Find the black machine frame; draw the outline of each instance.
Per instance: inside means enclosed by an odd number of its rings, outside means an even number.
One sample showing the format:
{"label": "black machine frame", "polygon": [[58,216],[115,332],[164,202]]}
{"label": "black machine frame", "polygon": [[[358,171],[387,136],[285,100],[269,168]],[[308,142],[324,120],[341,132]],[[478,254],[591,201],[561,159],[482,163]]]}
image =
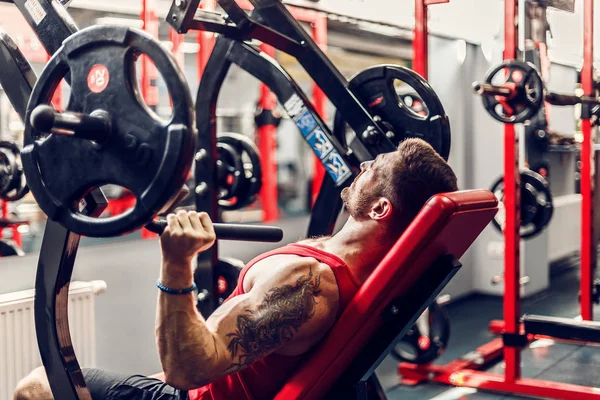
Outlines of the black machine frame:
{"label": "black machine frame", "polygon": [[[337,174],[338,179],[325,179],[318,204],[323,204],[321,217],[313,218],[311,230],[315,233],[331,231],[342,205],[339,199],[339,190],[350,182],[355,173],[345,161],[354,153],[346,148],[344,136],[336,140],[298,86],[273,60],[266,59],[254,48],[242,42],[221,37],[206,70],[197,101],[197,116],[200,138],[196,160],[197,182],[215,174],[216,135],[214,114],[218,93],[231,63],[235,63],[248,71],[272,88],[282,103],[290,104],[288,100],[293,99],[295,108],[301,110],[297,123],[302,131],[302,121],[311,118],[333,146],[331,153],[336,153],[343,174]],[[56,222],[49,220],[46,226],[37,270],[36,283],[35,315],[39,348],[54,395],[62,399],[89,399],[90,395],[87,389],[71,344],[68,321],[68,289],[80,238],[78,234],[69,231]],[[61,4],[55,0],[37,0],[45,16],[41,22],[29,13],[25,5],[25,0],[15,0],[15,4],[33,30],[48,53],[53,54],[59,49],[63,41],[79,29]],[[204,292],[206,301],[198,302],[199,310],[208,316],[218,305],[212,293],[217,292],[213,271],[217,256],[216,245],[212,252],[206,252],[199,256],[194,280],[202,283],[199,292]],[[18,49],[14,46],[13,58],[19,58],[19,69],[28,69],[28,74],[21,74],[22,80],[9,82],[15,90],[10,92],[20,94],[10,98],[16,109],[26,111],[28,96],[24,95],[31,92],[35,75]],[[217,195],[212,184],[205,183],[205,191],[196,190],[196,203],[199,209],[210,210],[215,217],[218,211]],[[98,189],[86,197],[88,216],[99,216],[105,208],[108,201]],[[361,160],[351,157],[355,169],[362,160],[373,158],[369,151],[357,140],[357,152],[367,156]],[[370,116],[348,90],[344,89],[346,93],[371,121]],[[387,152],[394,149],[393,144],[387,140]],[[213,288],[206,288],[206,282],[214,282]],[[332,198],[336,204],[332,213]],[[340,74],[340,82],[347,82]],[[324,62],[328,63],[327,59],[320,53]],[[373,123],[367,126],[377,126]]]}
{"label": "black machine frame", "polygon": [[[216,180],[216,106],[218,95],[231,64],[237,65],[267,85],[274,93],[298,127],[304,138],[324,165],[327,172],[312,210],[307,236],[318,236],[331,234],[343,205],[340,196],[341,189],[353,181],[361,162],[373,159],[377,154],[394,151],[396,147],[383,130],[348,87],[348,82],[335,67],[312,38],[279,0],[252,0],[253,10],[250,16],[233,0],[219,0],[219,4],[229,16],[199,9],[200,0],[182,2],[174,1],[167,15],[167,22],[179,33],[185,33],[191,30],[204,30],[219,33],[199,85],[196,103],[196,121],[199,137],[196,158],[196,209],[208,210],[214,221],[218,218],[218,203],[217,194],[206,181],[207,177]],[[373,145],[367,148],[359,139],[347,142],[344,131],[335,136],[320,117],[307,97],[296,83],[275,60],[262,54],[253,46],[246,42],[252,39],[260,40],[295,57],[340,112],[353,131],[374,135]],[[218,260],[218,249],[215,245],[211,250],[198,256],[194,282],[205,292],[197,308],[206,316],[218,306],[216,296],[206,295],[217,291],[214,267]],[[326,142],[328,151],[324,152],[315,147]],[[322,140],[315,143],[316,130]],[[206,282],[212,282],[213,287],[207,289]]]}
{"label": "black machine frame", "polygon": [[[70,231],[55,221],[48,220],[45,229],[36,274],[34,308],[37,341],[40,354],[55,398],[70,400],[92,400],[72,346],[68,321],[68,300],[69,286],[80,239],[80,235]],[[32,28],[49,54],[55,53],[60,47],[63,41],[78,30],[76,25],[62,5],[54,0],[38,0],[38,4],[45,17],[39,22],[27,11],[25,0],[1,1],[14,3]],[[10,75],[15,79],[2,81],[3,86],[11,86],[10,90],[6,91],[13,106],[24,121],[28,98],[25,94],[30,93],[37,77],[29,64],[15,44],[5,48],[1,61],[12,59],[13,63],[17,61],[21,74]],[[106,197],[98,188],[85,197],[86,207],[82,212],[91,217],[97,217],[103,212],[108,204]],[[6,34],[5,43],[9,40]]]}
{"label": "black machine frame", "polygon": [[[309,236],[329,234],[342,207],[340,196],[340,189],[349,183],[354,176],[354,171],[364,159],[354,156],[359,152],[348,151],[345,145],[345,137],[335,137],[313,107],[310,101],[291,77],[272,59],[266,57],[251,45],[221,35],[216,41],[214,49],[205,69],[198,91],[196,106],[196,114],[199,136],[196,163],[196,181],[197,187],[211,187],[205,180],[214,173],[214,160],[209,156],[216,137],[216,104],[221,87],[232,64],[237,65],[264,83],[274,92],[281,104],[294,104],[300,111],[294,120],[309,145],[314,146],[312,131],[307,131],[306,126],[314,127],[323,142],[331,144],[328,152],[315,151],[326,166],[325,157],[340,161],[340,170],[345,171],[336,183],[331,173],[325,180],[317,202],[311,213],[311,220],[308,231]],[[217,248],[199,255],[195,276],[196,283],[215,281],[213,265],[217,262]],[[213,218],[218,217],[218,207],[216,193],[196,191],[196,209],[213,210]],[[204,301],[199,303],[199,308],[206,316],[218,306],[215,296],[207,296]]]}

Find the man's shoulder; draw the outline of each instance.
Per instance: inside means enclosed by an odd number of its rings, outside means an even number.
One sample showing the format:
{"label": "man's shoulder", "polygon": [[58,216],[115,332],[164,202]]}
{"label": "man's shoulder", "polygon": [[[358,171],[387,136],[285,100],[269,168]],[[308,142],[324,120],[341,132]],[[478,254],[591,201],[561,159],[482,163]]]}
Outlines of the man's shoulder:
{"label": "man's shoulder", "polygon": [[262,260],[248,270],[245,278],[244,285],[246,289],[250,290],[257,285],[270,287],[270,286],[293,285],[297,282],[302,282],[308,279],[317,281],[321,290],[328,292],[333,288],[337,294],[337,285],[335,276],[330,266],[317,260],[314,257],[294,255],[275,255]]}

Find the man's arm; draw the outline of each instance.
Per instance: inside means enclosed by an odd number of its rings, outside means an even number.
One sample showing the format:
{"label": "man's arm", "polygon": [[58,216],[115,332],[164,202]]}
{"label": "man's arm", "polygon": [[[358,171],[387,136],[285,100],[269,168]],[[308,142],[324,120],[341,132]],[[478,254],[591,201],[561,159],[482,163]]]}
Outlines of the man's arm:
{"label": "man's arm", "polygon": [[[255,361],[292,343],[295,348],[307,350],[328,331],[334,321],[338,298],[338,292],[334,276],[330,269],[315,262],[307,261],[278,272],[260,274],[249,292],[231,299],[220,307],[207,321],[197,312],[193,294],[173,295],[161,292],[159,296],[156,325],[157,343],[166,382],[177,388],[190,389],[202,386],[227,374],[241,370]],[[185,265],[181,260],[177,266],[165,258],[163,253],[163,266],[160,280],[166,287],[181,288],[192,286],[193,278],[191,263]]]}

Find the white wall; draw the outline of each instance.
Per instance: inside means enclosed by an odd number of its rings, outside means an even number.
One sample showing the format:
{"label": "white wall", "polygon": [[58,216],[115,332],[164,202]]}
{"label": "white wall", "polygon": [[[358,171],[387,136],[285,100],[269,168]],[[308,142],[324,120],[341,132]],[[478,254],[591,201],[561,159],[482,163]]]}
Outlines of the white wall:
{"label": "white wall", "polygon": [[[503,34],[504,10],[504,0],[450,0],[450,3],[431,6],[429,10],[429,27],[432,34],[463,39],[471,43],[478,44],[488,43],[495,38],[501,38]],[[549,38],[549,49],[552,59],[557,62],[580,65],[582,61],[583,37],[583,0],[576,0],[575,14],[570,14],[549,8],[549,20],[554,38]],[[322,0],[319,4],[329,10],[358,18],[372,19],[398,25],[410,29],[414,28],[414,0]],[[600,27],[596,26],[595,35],[595,55],[596,63],[600,65]],[[596,3],[595,12],[595,22],[600,20],[600,3]]]}

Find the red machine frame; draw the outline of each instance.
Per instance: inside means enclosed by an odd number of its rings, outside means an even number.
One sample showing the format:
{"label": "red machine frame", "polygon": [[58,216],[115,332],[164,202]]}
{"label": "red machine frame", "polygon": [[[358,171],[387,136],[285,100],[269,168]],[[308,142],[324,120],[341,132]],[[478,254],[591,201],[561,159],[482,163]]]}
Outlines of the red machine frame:
{"label": "red machine frame", "polygon": [[[535,379],[523,378],[521,374],[521,343],[548,337],[537,335],[525,335],[520,319],[520,234],[519,229],[520,211],[517,206],[520,202],[520,195],[518,142],[513,125],[506,124],[504,136],[504,202],[506,211],[504,277],[505,284],[504,301],[504,321],[491,321],[490,332],[504,335],[476,349],[470,359],[460,359],[444,365],[417,365],[402,363],[398,367],[404,384],[416,384],[427,380],[451,385],[526,395],[570,399],[583,399],[600,398],[600,389],[578,385]],[[592,277],[596,254],[593,226],[593,163],[594,159],[591,123],[589,114],[582,113],[581,178],[582,212],[581,251],[581,315],[584,320],[592,320]],[[593,80],[593,0],[584,0],[584,61],[582,71],[582,84],[585,95],[595,96]],[[518,11],[518,0],[505,0],[505,41],[504,60],[516,59],[518,31],[515,23]],[[504,374],[489,373],[478,370],[503,356],[505,368]],[[418,43],[415,34],[415,55],[422,54],[425,61],[421,64],[415,62],[415,66],[427,65],[427,55],[416,51],[417,43],[423,50],[423,44]],[[427,14],[416,7],[416,18],[426,18]],[[416,21],[417,31],[424,26],[426,32],[426,23]],[[418,5],[428,2],[421,0],[416,0]]]}
{"label": "red machine frame", "polygon": [[428,8],[430,5],[447,3],[451,0],[415,0],[415,23],[413,43],[413,62],[412,69],[426,79],[428,79]]}

